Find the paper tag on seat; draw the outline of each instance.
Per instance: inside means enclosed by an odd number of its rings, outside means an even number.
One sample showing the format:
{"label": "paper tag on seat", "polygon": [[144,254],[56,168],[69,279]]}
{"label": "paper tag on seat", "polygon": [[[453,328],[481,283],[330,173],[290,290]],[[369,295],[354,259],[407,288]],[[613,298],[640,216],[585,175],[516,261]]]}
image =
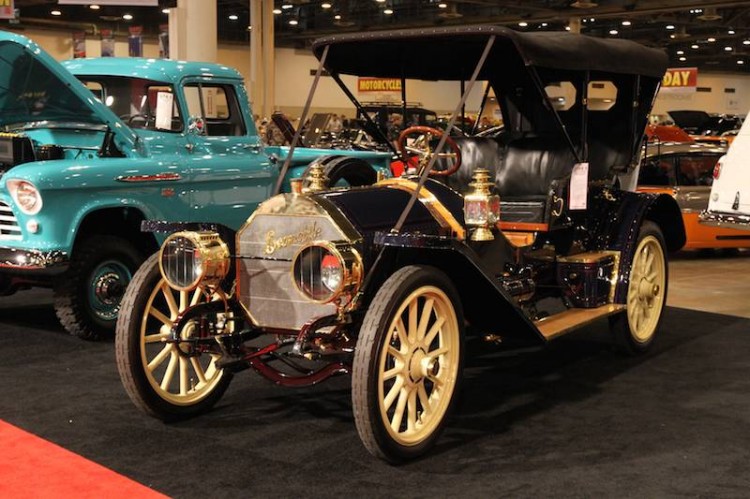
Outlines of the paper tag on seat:
{"label": "paper tag on seat", "polygon": [[573,168],[570,179],[569,198],[569,209],[574,210],[585,210],[587,206],[588,175],[589,163],[576,163]]}

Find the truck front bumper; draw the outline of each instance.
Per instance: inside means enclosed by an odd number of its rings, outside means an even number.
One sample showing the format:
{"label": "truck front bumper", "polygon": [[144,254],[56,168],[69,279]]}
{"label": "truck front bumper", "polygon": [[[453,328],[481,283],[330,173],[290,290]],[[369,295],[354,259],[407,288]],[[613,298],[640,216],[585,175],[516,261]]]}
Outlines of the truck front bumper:
{"label": "truck front bumper", "polygon": [[0,270],[29,271],[47,271],[44,273],[56,273],[65,271],[69,264],[69,256],[66,252],[58,250],[44,251],[4,247],[0,247]]}

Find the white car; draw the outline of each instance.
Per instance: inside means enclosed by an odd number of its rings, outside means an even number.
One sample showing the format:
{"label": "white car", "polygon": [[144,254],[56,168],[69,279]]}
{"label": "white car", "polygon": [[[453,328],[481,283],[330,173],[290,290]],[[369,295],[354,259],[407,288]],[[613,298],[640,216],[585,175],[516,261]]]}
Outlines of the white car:
{"label": "white car", "polygon": [[726,154],[718,161],[713,174],[714,178],[707,210],[700,215],[700,222],[709,225],[750,229],[750,120],[746,120],[735,138]]}

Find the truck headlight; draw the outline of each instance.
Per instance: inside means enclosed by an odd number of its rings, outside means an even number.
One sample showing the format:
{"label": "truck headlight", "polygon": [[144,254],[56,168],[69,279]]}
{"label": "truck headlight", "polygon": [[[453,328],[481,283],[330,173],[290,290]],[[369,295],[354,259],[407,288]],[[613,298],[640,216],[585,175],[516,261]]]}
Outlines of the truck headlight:
{"label": "truck headlight", "polygon": [[300,293],[309,300],[319,303],[331,303],[343,295],[353,295],[358,291],[362,278],[362,261],[358,252],[348,243],[316,242],[300,248],[293,261],[293,282]]}
{"label": "truck headlight", "polygon": [[200,285],[211,287],[217,286],[227,274],[230,264],[228,247],[216,232],[200,232],[182,231],[170,235],[161,246],[159,260],[161,273],[171,288],[182,291],[195,289]]}
{"label": "truck headlight", "polygon": [[28,215],[35,215],[42,209],[42,198],[40,193],[33,183],[25,180],[10,179],[6,184],[11,195],[16,204],[22,212]]}

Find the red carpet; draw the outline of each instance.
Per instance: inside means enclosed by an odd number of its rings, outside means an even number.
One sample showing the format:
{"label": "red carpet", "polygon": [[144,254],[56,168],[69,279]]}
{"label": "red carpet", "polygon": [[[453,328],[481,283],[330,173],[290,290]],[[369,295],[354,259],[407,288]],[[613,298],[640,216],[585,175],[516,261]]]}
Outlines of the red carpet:
{"label": "red carpet", "polygon": [[125,498],[164,498],[165,496],[100,465],[4,422],[0,422],[0,497],[13,498],[81,498],[93,497],[110,499]]}

